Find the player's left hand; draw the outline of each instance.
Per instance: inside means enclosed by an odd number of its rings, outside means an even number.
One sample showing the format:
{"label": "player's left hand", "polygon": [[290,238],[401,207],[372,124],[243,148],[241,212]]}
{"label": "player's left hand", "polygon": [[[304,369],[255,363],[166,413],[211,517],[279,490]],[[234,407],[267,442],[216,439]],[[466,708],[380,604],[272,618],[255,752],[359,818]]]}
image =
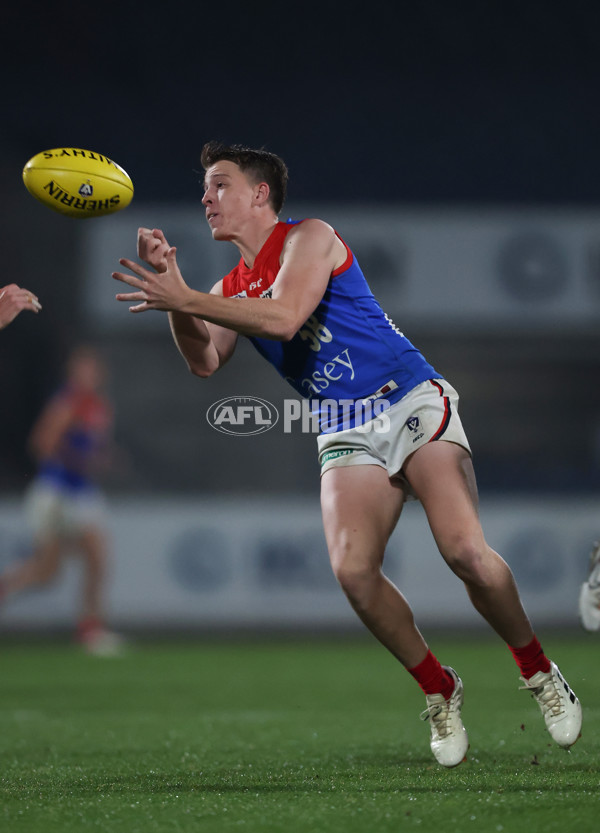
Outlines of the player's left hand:
{"label": "player's left hand", "polygon": [[189,300],[192,292],[183,279],[176,260],[176,247],[170,247],[166,254],[166,271],[159,273],[148,270],[132,260],[125,258],[119,260],[120,264],[139,277],[120,272],[113,272],[112,277],[130,286],[137,291],[126,293],[120,293],[115,296],[118,301],[133,302],[141,302],[129,307],[131,312],[138,313],[153,309],[165,311],[182,311]]}

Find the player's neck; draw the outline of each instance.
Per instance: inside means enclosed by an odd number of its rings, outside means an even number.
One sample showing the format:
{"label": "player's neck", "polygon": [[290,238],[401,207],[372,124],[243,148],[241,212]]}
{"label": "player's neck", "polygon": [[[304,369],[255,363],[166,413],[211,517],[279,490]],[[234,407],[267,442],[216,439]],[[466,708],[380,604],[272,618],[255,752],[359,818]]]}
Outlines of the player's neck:
{"label": "player's neck", "polygon": [[259,224],[254,224],[250,227],[246,228],[242,234],[236,239],[231,241],[236,245],[245,264],[251,269],[254,265],[255,259],[265,243],[278,223],[278,218],[276,217],[266,222]]}

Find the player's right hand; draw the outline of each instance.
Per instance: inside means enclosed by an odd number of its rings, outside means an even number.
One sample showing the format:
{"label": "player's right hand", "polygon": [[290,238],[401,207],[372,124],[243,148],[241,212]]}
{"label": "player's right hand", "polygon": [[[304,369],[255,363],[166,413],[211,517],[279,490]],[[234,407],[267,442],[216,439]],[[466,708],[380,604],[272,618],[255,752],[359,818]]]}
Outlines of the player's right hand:
{"label": "player's right hand", "polygon": [[167,268],[167,260],[166,255],[170,247],[161,229],[138,228],[138,232],[137,247],[138,257],[143,261],[160,273],[166,272]]}

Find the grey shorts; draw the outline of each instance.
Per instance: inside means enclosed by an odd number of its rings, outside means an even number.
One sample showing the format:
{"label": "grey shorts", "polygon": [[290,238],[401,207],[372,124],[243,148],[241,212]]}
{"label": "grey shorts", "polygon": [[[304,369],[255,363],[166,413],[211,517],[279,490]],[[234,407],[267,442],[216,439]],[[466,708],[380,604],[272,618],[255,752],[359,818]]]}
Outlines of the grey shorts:
{"label": "grey shorts", "polygon": [[456,443],[472,453],[458,413],[458,393],[445,379],[423,381],[396,403],[365,425],[333,433],[319,435],[317,439],[321,474],[333,467],[360,465],[377,465],[386,469],[390,478],[400,479],[407,485],[401,471],[407,458],[421,446],[433,441],[442,440]]}

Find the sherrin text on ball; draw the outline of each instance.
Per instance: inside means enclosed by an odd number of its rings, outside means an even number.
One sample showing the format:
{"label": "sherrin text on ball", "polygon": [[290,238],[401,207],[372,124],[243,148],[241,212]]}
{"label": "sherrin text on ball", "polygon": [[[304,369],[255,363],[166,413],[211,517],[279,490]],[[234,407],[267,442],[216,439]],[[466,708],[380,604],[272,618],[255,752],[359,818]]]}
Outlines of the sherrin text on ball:
{"label": "sherrin text on ball", "polygon": [[96,217],[111,214],[123,209],[131,203],[134,191],[132,180],[124,169],[111,159],[99,153],[79,148],[63,147],[43,151],[32,157],[23,168],[23,180],[28,191],[43,204],[64,215],[80,218]]}

